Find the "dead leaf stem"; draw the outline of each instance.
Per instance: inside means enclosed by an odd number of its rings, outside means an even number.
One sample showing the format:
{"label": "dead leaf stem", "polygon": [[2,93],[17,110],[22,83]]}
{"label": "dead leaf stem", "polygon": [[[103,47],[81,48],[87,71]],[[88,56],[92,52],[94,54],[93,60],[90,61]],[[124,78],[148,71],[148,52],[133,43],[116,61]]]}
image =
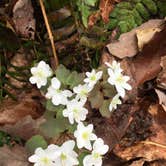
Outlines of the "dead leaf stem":
{"label": "dead leaf stem", "polygon": [[52,50],[54,56],[56,68],[58,65],[59,64],[57,55],[55,46],[54,41],[54,40],[50,26],[48,20],[45,9],[43,2],[43,0],[39,0],[40,4],[40,5],[44,19],[47,30],[51,44]]}
{"label": "dead leaf stem", "polygon": [[159,147],[164,148],[166,149],[166,145],[165,145],[151,141],[142,141],[141,143],[149,145],[154,145]]}

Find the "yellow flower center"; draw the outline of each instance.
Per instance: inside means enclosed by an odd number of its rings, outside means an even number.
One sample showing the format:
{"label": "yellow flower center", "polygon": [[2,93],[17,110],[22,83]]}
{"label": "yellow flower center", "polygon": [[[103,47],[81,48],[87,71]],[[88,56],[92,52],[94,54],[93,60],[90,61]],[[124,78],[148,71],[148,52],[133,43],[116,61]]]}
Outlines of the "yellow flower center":
{"label": "yellow flower center", "polygon": [[45,164],[49,164],[50,163],[50,159],[46,157],[43,157],[41,160],[41,162]]}
{"label": "yellow flower center", "polygon": [[85,132],[82,134],[82,138],[85,140],[87,140],[89,136],[89,133],[87,132]]}
{"label": "yellow flower center", "polygon": [[59,93],[62,91],[60,89],[56,89],[56,92]]}
{"label": "yellow flower center", "polygon": [[37,72],[37,76],[40,77],[44,77],[44,74],[42,70],[40,70]]}
{"label": "yellow flower center", "polygon": [[81,96],[83,96],[87,95],[88,91],[87,93],[87,90],[83,89],[82,91],[81,89]]}
{"label": "yellow flower center", "polygon": [[100,154],[98,153],[94,153],[93,156],[95,159],[99,158],[100,156]]}
{"label": "yellow flower center", "polygon": [[124,81],[122,76],[118,76],[116,80],[118,83],[122,83]]}
{"label": "yellow flower center", "polygon": [[67,158],[66,154],[62,153],[60,157],[62,159],[60,160],[64,160],[63,161],[67,159]]}
{"label": "yellow flower center", "polygon": [[93,74],[90,78],[91,81],[95,81],[96,80],[96,76],[94,75]]}

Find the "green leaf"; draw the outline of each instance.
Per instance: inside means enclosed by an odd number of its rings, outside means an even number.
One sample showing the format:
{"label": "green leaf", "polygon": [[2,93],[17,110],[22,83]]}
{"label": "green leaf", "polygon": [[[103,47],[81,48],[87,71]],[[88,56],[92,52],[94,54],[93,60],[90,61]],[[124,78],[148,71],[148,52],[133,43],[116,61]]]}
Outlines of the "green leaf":
{"label": "green leaf", "polygon": [[104,100],[102,105],[99,109],[100,112],[103,117],[109,118],[111,114],[109,110],[109,108],[110,100]]}
{"label": "green leaf", "polygon": [[77,124],[75,122],[73,125],[69,125],[68,128],[68,132],[73,134],[74,132],[77,128]]}
{"label": "green leaf", "polygon": [[117,92],[114,86],[110,85],[108,82],[102,82],[103,93],[105,97],[110,97],[108,98],[112,97],[116,96],[114,95],[117,94]]}
{"label": "green leaf", "polygon": [[52,137],[58,136],[67,129],[69,124],[68,120],[63,117],[62,118],[58,117],[57,118],[51,117],[49,117],[45,123],[40,126],[40,129],[44,135],[45,136],[49,138],[54,138]]}
{"label": "green leaf", "polygon": [[98,0],[83,0],[86,2],[84,3],[90,6],[95,6],[95,5],[97,1]]}
{"label": "green leaf", "polygon": [[78,158],[79,162],[79,166],[83,166],[83,160],[86,155],[90,154],[87,150],[86,152],[82,152],[79,156]]}
{"label": "green leaf", "polygon": [[79,74],[75,71],[74,71],[67,77],[66,82],[66,84],[70,86],[71,89],[76,86],[82,83],[83,83],[84,75],[83,74]]}
{"label": "green leaf", "polygon": [[70,74],[70,70],[66,69],[66,67],[62,65],[59,65],[55,73],[57,78],[61,81],[60,82],[64,84],[65,86],[66,84],[66,79]]}
{"label": "green leaf", "polygon": [[40,135],[36,135],[32,137],[26,142],[25,146],[27,150],[31,153],[33,153],[34,152],[36,148],[40,147],[44,149],[47,147],[47,143],[44,138]]}
{"label": "green leaf", "polygon": [[55,112],[59,112],[60,111],[61,112],[64,108],[64,106],[63,105],[59,105],[57,106],[53,105],[52,101],[51,100],[47,100],[46,105],[46,110]]}

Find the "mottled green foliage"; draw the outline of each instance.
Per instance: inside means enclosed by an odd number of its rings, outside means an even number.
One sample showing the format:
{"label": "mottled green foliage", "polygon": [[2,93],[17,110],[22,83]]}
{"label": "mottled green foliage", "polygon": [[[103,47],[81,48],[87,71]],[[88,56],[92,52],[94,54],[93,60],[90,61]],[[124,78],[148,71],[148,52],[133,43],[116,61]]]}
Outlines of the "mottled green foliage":
{"label": "mottled green foliage", "polygon": [[92,6],[93,8],[98,0],[77,0],[77,4],[76,2],[79,11],[81,15],[83,25],[86,27],[88,27],[88,18],[90,15],[92,11]]}
{"label": "mottled green foliage", "polygon": [[79,154],[78,158],[79,162],[79,166],[83,166],[83,160],[86,155],[91,154],[87,151],[82,152],[81,154]]}
{"label": "mottled green foliage", "polygon": [[117,93],[115,87],[111,85],[107,82],[108,76],[109,78],[107,71],[107,67],[103,66],[102,66],[98,69],[103,71],[102,79],[96,84],[94,88],[90,93],[88,99],[88,100],[90,103],[92,108],[95,109],[99,110],[99,111],[102,116],[107,118],[110,117],[111,114],[109,110],[109,105],[112,99],[116,94]]}
{"label": "mottled green foliage", "polygon": [[27,150],[31,153],[34,153],[35,149],[39,147],[43,148],[43,149],[47,148],[47,143],[45,139],[44,140],[43,136],[39,135],[36,135],[32,137],[26,142],[25,146]]}
{"label": "mottled green foliage", "polygon": [[99,110],[101,115],[104,117],[109,118],[111,114],[109,110],[110,100],[104,100],[102,105]]}
{"label": "mottled green foliage", "polygon": [[1,147],[6,144],[9,145],[10,145],[11,141],[11,137],[6,133],[2,131],[0,131],[0,147]]}
{"label": "mottled green foliage", "polygon": [[47,137],[48,138],[53,138],[60,135],[63,132],[67,130],[69,124],[68,119],[67,119],[63,117],[54,117],[57,115],[53,116],[53,113],[51,117],[51,114],[49,117],[47,114],[46,122],[40,126],[40,130],[42,131],[43,135]]}
{"label": "mottled green foliage", "polygon": [[129,31],[134,28],[140,25],[144,22],[153,17],[154,16],[158,15],[163,18],[164,17],[166,16],[166,1],[147,0],[131,0],[127,2],[121,2],[117,4],[112,12],[111,11],[110,17],[110,21],[107,26],[110,31],[116,27],[119,27],[120,31],[120,33],[124,33]]}
{"label": "mottled green foliage", "polygon": [[73,87],[78,85],[79,84],[83,83],[84,75],[76,72],[77,71],[73,71],[73,72],[65,68],[65,66],[61,65],[59,65],[59,66],[55,72],[56,76],[60,81],[63,85],[68,86],[72,89]]}

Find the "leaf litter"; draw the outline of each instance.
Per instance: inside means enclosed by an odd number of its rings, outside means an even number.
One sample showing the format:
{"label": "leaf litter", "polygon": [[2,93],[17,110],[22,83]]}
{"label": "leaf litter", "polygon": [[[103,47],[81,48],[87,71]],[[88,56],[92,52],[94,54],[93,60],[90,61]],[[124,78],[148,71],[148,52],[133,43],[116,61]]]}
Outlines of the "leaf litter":
{"label": "leaf litter", "polygon": [[[111,116],[101,116],[98,110],[100,102],[96,103],[94,98],[97,97],[99,101],[104,100],[102,90],[97,94],[90,96],[92,105],[88,105],[88,107],[92,107],[88,116],[88,122],[93,122],[95,129],[95,133],[105,141],[110,146],[109,154],[105,157],[104,166],[128,165],[131,166],[142,166],[147,164],[152,165],[165,165],[166,161],[166,123],[165,119],[166,115],[166,97],[165,92],[166,86],[165,72],[166,66],[165,62],[166,48],[166,43],[164,39],[166,35],[166,26],[160,26],[163,20],[150,20],[150,21],[141,25],[141,30],[136,31],[137,28],[127,33],[122,34],[118,40],[107,44],[101,57],[101,66],[106,62],[116,59],[120,62],[125,74],[131,77],[130,83],[133,88],[126,96],[123,100],[123,104],[114,112],[111,112]],[[0,108],[0,129],[14,136],[18,136],[24,140],[28,140],[34,135],[42,135],[40,128],[45,122],[43,115],[44,110],[43,105],[43,96],[32,86],[31,90],[27,90],[20,93],[16,93],[18,101],[13,101],[10,99],[5,99]],[[32,8],[30,1],[27,1],[29,6],[22,5],[23,1],[18,0],[12,12],[14,13],[13,17],[17,34],[29,39],[34,38],[35,26],[35,21]],[[11,165],[15,166],[27,166],[31,165],[27,162],[28,155],[25,149],[22,145],[17,145],[10,148],[6,146],[0,148],[0,165],[5,166]],[[101,0],[100,3],[100,13],[104,22],[108,22],[110,13],[113,7],[114,1],[111,5],[110,2]],[[58,50],[65,49],[69,45],[75,44],[76,40],[78,40],[78,33],[75,38],[68,38],[62,42],[58,40],[56,43]],[[62,135],[58,136],[51,135],[52,138],[47,141],[51,143],[64,143],[61,141],[70,139],[70,135],[66,135],[65,131]],[[93,26],[95,21],[99,16],[98,12],[92,16],[90,16],[89,26]],[[22,13],[25,20],[21,21],[16,19],[20,12]],[[31,9],[27,19],[25,14],[30,6]],[[15,56],[16,60],[21,60],[20,56]],[[27,24],[31,28],[27,30]],[[47,130],[46,124],[46,132],[52,132]],[[23,59],[20,63],[24,63]],[[64,35],[64,30],[61,34]],[[22,11],[25,9],[25,13]]]}

